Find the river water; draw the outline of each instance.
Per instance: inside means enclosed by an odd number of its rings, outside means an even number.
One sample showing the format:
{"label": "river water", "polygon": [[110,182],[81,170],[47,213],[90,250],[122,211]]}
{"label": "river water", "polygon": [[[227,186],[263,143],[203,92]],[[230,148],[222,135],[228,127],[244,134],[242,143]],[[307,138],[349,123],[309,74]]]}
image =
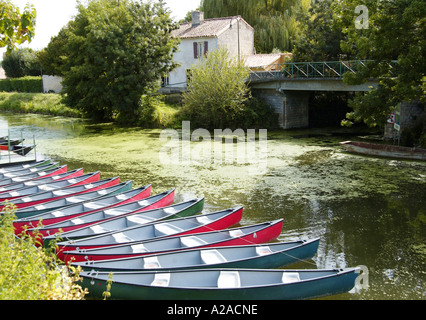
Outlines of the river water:
{"label": "river water", "polygon": [[[376,299],[426,299],[426,163],[359,156],[345,153],[339,145],[339,141],[361,139],[359,135],[348,133],[344,128],[298,130],[269,132],[265,141],[257,130],[257,139],[252,141],[248,132],[244,132],[246,140],[216,141],[208,139],[189,143],[180,132],[116,127],[111,124],[92,124],[84,120],[37,115],[19,115],[2,113],[0,117],[0,136],[10,133],[13,138],[24,136],[29,142],[36,136],[37,152],[68,165],[68,170],[83,168],[86,173],[99,170],[104,178],[119,176],[121,181],[133,180],[135,187],[151,183],[154,193],[176,188],[176,201],[205,196],[205,213],[241,205],[245,206],[241,226],[277,219],[284,219],[283,231],[278,240],[287,241],[320,237],[320,245],[315,258],[287,267],[308,269],[317,268],[338,268],[362,266],[364,278],[351,292],[326,298],[349,300]],[[238,159],[241,150],[246,151],[248,155]],[[225,158],[231,153],[234,158]]]}

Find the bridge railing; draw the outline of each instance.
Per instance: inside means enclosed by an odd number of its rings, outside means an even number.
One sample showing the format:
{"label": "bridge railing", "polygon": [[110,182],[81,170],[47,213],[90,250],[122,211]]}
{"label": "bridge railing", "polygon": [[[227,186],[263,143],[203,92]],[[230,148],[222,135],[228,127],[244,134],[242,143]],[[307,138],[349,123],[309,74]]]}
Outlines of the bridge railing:
{"label": "bridge railing", "polygon": [[[343,78],[343,74],[347,72],[356,73],[359,67],[366,67],[367,63],[373,61],[365,60],[351,60],[349,61],[333,61],[311,62],[289,62],[282,64],[263,66],[252,68],[252,70],[259,70],[250,72],[250,81],[260,81],[277,80],[289,78],[299,79],[302,78],[306,79],[331,78]],[[391,62],[391,68],[395,62]]]}

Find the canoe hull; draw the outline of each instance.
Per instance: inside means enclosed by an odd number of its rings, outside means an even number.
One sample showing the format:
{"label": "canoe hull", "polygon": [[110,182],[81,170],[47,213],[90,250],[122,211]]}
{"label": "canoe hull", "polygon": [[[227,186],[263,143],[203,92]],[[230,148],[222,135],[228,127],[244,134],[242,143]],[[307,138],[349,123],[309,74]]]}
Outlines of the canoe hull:
{"label": "canoe hull", "polygon": [[[141,211],[135,214],[133,211],[129,213],[125,213],[121,216],[116,216],[102,219],[102,220],[87,222],[83,224],[67,227],[55,227],[49,228],[49,225],[39,230],[44,237],[57,233],[61,229],[64,233],[67,232],[69,233],[63,235],[65,235],[67,239],[77,239],[98,235],[95,233],[90,232],[90,228],[86,228],[96,224],[102,224],[106,222],[110,222],[114,223],[115,220],[122,218],[134,216],[141,214],[144,216],[149,215],[150,211],[162,210],[170,207],[166,206],[149,210],[146,210],[147,206]],[[168,220],[187,217],[193,216],[202,211],[204,204],[204,199],[194,203],[194,205],[189,206],[181,211],[163,216],[150,222],[157,222],[164,220]],[[173,193],[169,193],[161,200],[167,200],[163,203],[172,202],[174,198]],[[78,231],[78,235],[70,233],[69,231]],[[132,202],[128,201],[129,204],[137,203],[138,199]],[[100,213],[104,210],[97,210],[92,213]],[[83,216],[83,219],[86,214],[83,214],[78,217]],[[44,225],[46,220],[42,220]],[[110,225],[110,230],[113,230]],[[90,215],[90,211],[89,213],[86,215]]]}
{"label": "canoe hull", "polygon": [[[123,283],[118,273],[112,273],[111,299],[152,300],[293,300],[308,299],[338,294],[350,291],[355,286],[355,282],[358,275],[358,269],[333,270],[286,270],[288,272],[296,272],[302,277],[309,273],[318,275],[308,279],[289,283],[279,283],[271,280],[271,278],[279,277],[285,270],[246,269],[244,271],[237,269],[213,269],[182,271],[170,271],[170,283],[166,286],[157,285],[154,272],[144,272],[137,275],[129,272],[126,276],[129,281]],[[243,286],[231,288],[220,288],[216,286],[192,287],[192,283],[204,283],[206,279],[214,279],[222,271],[237,271],[243,278],[245,273],[259,284],[248,286]],[[108,279],[109,273],[98,274],[87,272],[81,272],[82,287],[89,289],[89,295],[96,297],[102,297],[102,293],[106,290],[106,283]],[[114,282],[114,277],[119,278]],[[186,282],[181,279],[188,279]]]}
{"label": "canoe hull", "polygon": [[[227,228],[238,223],[242,217],[242,207],[226,210],[200,215],[188,218],[181,218],[164,221],[155,222],[143,224],[134,227],[103,233],[93,236],[86,237],[78,239],[70,239],[66,232],[63,236],[70,240],[57,243],[57,253],[66,250],[87,249],[91,249],[114,246],[122,244],[129,244],[175,236],[182,236],[192,234],[219,230]],[[115,235],[121,237],[129,231],[136,239],[123,236],[124,240],[115,241]],[[163,226],[167,229],[163,232],[156,233],[157,228]],[[50,236],[44,238],[44,241],[55,237]],[[202,219],[208,217],[207,219]]]}
{"label": "canoe hull", "polygon": [[[41,204],[51,201],[74,196],[111,187],[119,184],[119,177],[115,177],[117,178],[113,178],[100,181],[94,183],[93,187],[88,185],[82,185],[75,187],[73,187],[62,189],[67,191],[74,190],[74,189],[78,191],[74,192],[69,192],[68,194],[58,195],[48,195],[45,197],[39,197],[39,199],[33,198],[35,199],[29,199],[29,201],[25,200],[21,197],[11,201],[18,209]],[[41,193],[34,195],[36,196],[41,195]]]}
{"label": "canoe hull", "polygon": [[26,175],[18,176],[0,180],[0,186],[5,186],[13,183],[18,182],[33,180],[52,176],[64,173],[68,172],[67,171],[67,165],[65,165],[58,167],[54,165],[52,165],[52,167],[46,170],[38,172],[34,172]]}
{"label": "canoe hull", "polygon": [[[133,190],[129,190],[120,195],[122,198],[115,196],[116,202],[108,204],[104,207],[100,208],[101,207],[91,209],[77,213],[63,216],[51,217],[46,219],[43,214],[35,216],[34,215],[34,219],[28,219],[21,221],[16,221],[12,224],[15,228],[15,234],[20,234],[23,230],[24,226],[28,226],[28,228],[46,227],[53,224],[59,223],[66,220],[75,218],[85,214],[89,214],[96,211],[102,210],[113,207],[126,204],[134,201],[138,201],[150,196],[151,190],[151,185],[149,185]],[[128,196],[128,198],[123,200],[123,195],[130,194],[134,194],[133,196]],[[42,229],[40,231],[43,236]]]}
{"label": "canoe hull", "polygon": [[49,183],[44,184],[41,186],[36,186],[26,187],[15,190],[11,192],[0,192],[0,202],[7,200],[11,201],[14,199],[22,197],[27,196],[48,190],[56,190],[68,187],[77,186],[90,183],[99,181],[100,177],[100,172],[95,173],[83,175],[77,178],[71,178],[67,180],[53,181]]}
{"label": "canoe hull", "polygon": [[[110,250],[96,249],[78,249],[74,250],[65,248],[66,251],[59,251],[57,252],[59,259],[67,263],[70,262],[93,261],[123,258],[141,256],[151,254],[156,254],[181,250],[185,250],[191,248],[203,248],[228,246],[247,245],[266,243],[275,239],[281,234],[283,225],[283,220],[278,220],[272,222],[260,224],[254,232],[249,232],[241,236],[233,237],[229,237],[225,240],[220,240],[209,243],[196,243],[190,246],[182,247],[172,247],[168,245],[167,248],[157,248],[153,250],[145,252],[135,251],[133,249],[128,253],[126,249],[127,245],[112,246],[114,252],[104,252]],[[177,240],[180,244],[185,236],[176,236],[165,239],[167,242]],[[207,234],[191,234],[191,237],[201,238]],[[227,232],[226,230],[222,230],[223,231],[210,232],[210,234]],[[144,242],[137,242],[136,247]],[[230,229],[233,231],[240,228]],[[104,247],[108,249],[112,247]]]}
{"label": "canoe hull", "polygon": [[426,150],[424,149],[403,147],[399,146],[378,144],[364,142],[350,141],[346,141],[339,144],[347,151],[351,153],[366,155],[371,156],[393,158],[404,159],[419,160],[426,161]]}
{"label": "canoe hull", "polygon": [[[167,270],[177,270],[219,268],[236,268],[259,269],[266,269],[279,268],[311,258],[316,254],[319,243],[319,238],[306,241],[299,241],[283,243],[273,243],[251,246],[237,246],[208,248],[192,250],[184,250],[175,252],[156,255],[151,255],[144,257],[98,261],[88,261],[70,264],[76,267],[80,266],[83,271],[90,271],[94,270],[103,271],[113,271],[117,272],[124,271],[152,271],[163,272]],[[215,259],[215,255],[223,256],[226,261],[218,262],[219,259]],[[213,252],[213,257],[208,259],[209,252]]]}
{"label": "canoe hull", "polygon": [[28,218],[54,210],[56,210],[62,207],[84,202],[98,200],[104,197],[115,195],[127,191],[131,190],[132,186],[132,182],[128,183],[121,183],[105,189],[93,191],[87,192],[89,193],[82,194],[86,200],[82,200],[77,202],[68,201],[65,205],[64,202],[67,202],[67,198],[45,202],[40,206],[36,205],[18,210],[16,212],[17,219]]}

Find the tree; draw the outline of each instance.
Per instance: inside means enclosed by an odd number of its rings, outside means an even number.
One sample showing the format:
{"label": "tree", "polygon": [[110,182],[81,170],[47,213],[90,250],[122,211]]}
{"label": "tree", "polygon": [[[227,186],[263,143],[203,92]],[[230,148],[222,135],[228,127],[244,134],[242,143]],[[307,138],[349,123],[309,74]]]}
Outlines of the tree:
{"label": "tree", "polygon": [[15,7],[9,0],[0,0],[0,47],[7,47],[7,55],[15,48],[17,44],[21,44],[26,41],[30,42],[35,35],[36,11],[34,6],[27,4],[23,12],[21,14],[19,8]]}
{"label": "tree", "polygon": [[358,0],[342,0],[335,3],[334,12],[336,18],[347,38],[341,45],[344,51],[354,55],[359,59],[367,59],[372,61],[367,63],[365,68],[358,70],[357,74],[345,74],[345,81],[349,83],[361,83],[370,78],[375,78],[379,80],[379,87],[363,94],[359,94],[348,104],[355,110],[347,115],[348,120],[343,123],[350,125],[351,121],[362,121],[371,126],[384,125],[389,114],[400,102],[407,101],[417,101],[426,102],[424,90],[426,63],[426,3],[422,0],[389,0],[385,1],[375,0],[364,1],[365,5],[360,9]]}
{"label": "tree", "polygon": [[102,120],[109,120],[114,119],[125,124],[136,124],[143,108],[140,102],[142,95],[149,95],[157,90],[161,77],[169,73],[175,66],[172,57],[177,48],[178,40],[171,36],[172,30],[177,27],[170,17],[170,13],[165,9],[162,0],[152,4],[129,0],[91,0],[86,7],[80,4],[78,8],[79,12],[75,19],[69,23],[65,52],[67,55],[61,68],[64,78],[63,83],[65,95],[65,103],[69,106],[81,110],[89,116]]}
{"label": "tree", "polygon": [[337,23],[333,16],[332,6],[335,0],[313,0],[308,11],[301,11],[298,18],[300,23],[300,28],[302,36],[298,37],[295,42],[295,47],[293,51],[293,57],[294,61],[332,61],[349,58],[343,52],[340,46],[341,41],[345,40],[345,35]]}
{"label": "tree", "polygon": [[33,50],[29,48],[24,48],[17,50],[13,50],[10,54],[5,56],[2,62],[2,67],[4,68],[6,75],[10,78],[17,78],[27,76],[40,76],[41,74],[40,65],[37,58],[37,53]]}
{"label": "tree", "polygon": [[63,27],[56,36],[52,37],[47,47],[41,50],[37,53],[37,57],[42,68],[44,74],[52,75],[57,76],[63,76],[64,67],[66,63],[66,60],[68,55],[67,46],[66,46],[69,39],[70,34],[68,25]]}
{"label": "tree", "polygon": [[218,49],[209,51],[191,70],[191,74],[187,92],[183,93],[183,102],[184,106],[183,113],[186,118],[193,122],[195,126],[200,126],[209,129],[228,127],[234,127],[236,118],[246,109],[244,104],[250,96],[250,92],[246,80],[249,74],[248,68],[244,66],[244,61],[235,58],[231,59],[226,48],[220,48]]}
{"label": "tree", "polygon": [[255,30],[255,45],[257,52],[269,53],[275,48],[281,51],[291,51],[293,46],[293,42],[298,35],[298,31],[297,12],[307,10],[311,0],[224,0],[220,1],[214,0],[203,0],[201,7],[205,14],[205,18],[211,18],[241,15]]}

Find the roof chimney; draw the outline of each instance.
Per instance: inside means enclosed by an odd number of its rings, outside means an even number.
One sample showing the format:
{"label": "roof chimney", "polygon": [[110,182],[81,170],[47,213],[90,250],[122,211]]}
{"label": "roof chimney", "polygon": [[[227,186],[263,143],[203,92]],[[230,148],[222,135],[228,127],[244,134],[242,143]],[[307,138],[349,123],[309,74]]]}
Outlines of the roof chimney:
{"label": "roof chimney", "polygon": [[202,24],[204,21],[204,12],[200,11],[196,10],[198,11],[194,11],[191,13],[192,21],[192,26],[196,26]]}

